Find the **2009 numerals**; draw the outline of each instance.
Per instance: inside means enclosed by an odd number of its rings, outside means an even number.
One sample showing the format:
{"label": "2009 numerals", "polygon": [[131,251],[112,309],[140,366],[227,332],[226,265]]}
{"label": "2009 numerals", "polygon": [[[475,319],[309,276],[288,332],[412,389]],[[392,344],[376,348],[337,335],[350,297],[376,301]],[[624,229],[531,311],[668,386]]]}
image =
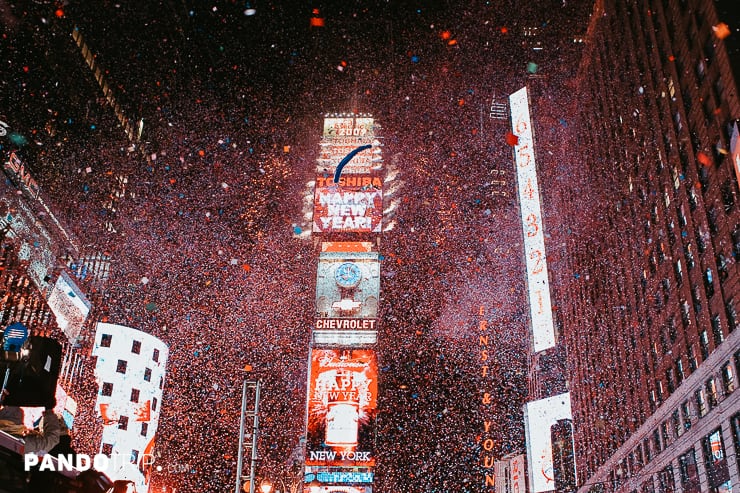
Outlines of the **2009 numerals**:
{"label": "2009 numerals", "polygon": [[336,135],[341,137],[344,136],[363,136],[367,134],[367,129],[363,127],[359,127],[355,128],[337,128],[331,129],[330,133],[334,133]]}

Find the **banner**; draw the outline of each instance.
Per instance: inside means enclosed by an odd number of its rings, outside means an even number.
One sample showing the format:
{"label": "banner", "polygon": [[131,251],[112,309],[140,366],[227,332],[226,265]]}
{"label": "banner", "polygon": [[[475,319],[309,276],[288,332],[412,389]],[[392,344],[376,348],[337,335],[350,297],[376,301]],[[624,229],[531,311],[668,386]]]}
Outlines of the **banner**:
{"label": "banner", "polygon": [[375,462],[372,449],[377,401],[377,359],[374,351],[365,349],[313,349],[311,355],[308,412],[307,449],[306,466],[372,466]]}
{"label": "banner", "polygon": [[552,312],[544,238],[539,188],[536,168],[533,136],[529,111],[527,91],[525,87],[510,95],[510,103],[513,133],[519,138],[515,150],[515,157],[517,172],[517,182],[524,242],[528,291],[534,352],[545,350],[555,345],[555,335]]}
{"label": "banner", "polygon": [[327,175],[317,177],[314,199],[313,226],[313,231],[318,233],[335,232],[370,232],[377,233],[381,232],[383,209],[382,182],[380,178],[367,175],[361,175],[349,177],[342,176],[339,183],[333,183],[333,176]]}

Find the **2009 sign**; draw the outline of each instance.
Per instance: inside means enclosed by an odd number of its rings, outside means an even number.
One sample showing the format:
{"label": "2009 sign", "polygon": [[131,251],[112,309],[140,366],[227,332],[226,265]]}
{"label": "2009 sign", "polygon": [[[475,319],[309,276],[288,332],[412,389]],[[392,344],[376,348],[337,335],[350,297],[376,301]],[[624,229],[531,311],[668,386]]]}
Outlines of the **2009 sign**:
{"label": "2009 sign", "polygon": [[358,128],[351,129],[345,128],[340,128],[339,131],[338,135],[341,136],[363,136],[367,133],[367,129],[362,127]]}

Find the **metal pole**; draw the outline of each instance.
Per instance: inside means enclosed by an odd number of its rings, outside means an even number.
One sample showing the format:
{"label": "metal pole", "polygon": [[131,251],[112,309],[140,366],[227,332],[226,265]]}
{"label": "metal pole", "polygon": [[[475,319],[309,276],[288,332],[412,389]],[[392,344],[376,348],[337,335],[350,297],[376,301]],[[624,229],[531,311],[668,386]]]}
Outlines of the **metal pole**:
{"label": "metal pole", "polygon": [[257,454],[257,443],[259,427],[259,412],[260,390],[260,381],[258,380],[255,386],[255,403],[253,423],[252,440],[251,462],[250,469],[250,489],[249,493],[254,493],[255,489],[255,478],[256,464],[258,459]]}
{"label": "metal pole", "polygon": [[[247,381],[246,378],[243,383],[243,388],[241,408],[238,452],[237,467],[235,487],[235,493],[239,493],[240,489],[240,485],[242,478],[243,449],[244,431],[245,422],[246,404]],[[250,493],[252,492],[252,485],[250,485]]]}

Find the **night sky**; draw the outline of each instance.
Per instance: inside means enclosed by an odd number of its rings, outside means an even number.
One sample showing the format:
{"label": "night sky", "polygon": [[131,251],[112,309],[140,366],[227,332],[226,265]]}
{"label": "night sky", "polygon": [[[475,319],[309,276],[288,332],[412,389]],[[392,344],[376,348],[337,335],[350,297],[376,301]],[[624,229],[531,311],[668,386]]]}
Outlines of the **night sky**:
{"label": "night sky", "polygon": [[[302,199],[314,172],[323,115],[328,112],[370,113],[380,125],[385,164],[398,172],[398,206],[381,241],[380,400],[375,446],[378,463],[374,493],[484,491],[481,468],[481,436],[484,419],[492,422],[496,456],[524,450],[521,405],[526,397],[526,297],[511,148],[504,142],[508,123],[489,118],[491,101],[505,102],[509,94],[530,82],[550,121],[557,122],[578,57],[573,37],[584,33],[590,2],[562,1],[376,2],[250,2],[257,14],[246,17],[244,1],[202,0],[53,2],[0,0],[0,117],[16,140],[2,140],[2,154],[17,148],[55,210],[88,251],[106,251],[114,260],[111,279],[96,296],[101,312],[110,322],[133,326],[164,339],[171,348],[157,447],[160,463],[179,465],[154,474],[150,491],[223,491],[233,487],[242,378],[263,380],[259,476],[296,478],[304,423],[307,354],[314,307],[316,253],[312,239],[293,235],[302,221]],[[125,115],[135,122],[144,121],[142,141],[132,147],[70,34],[75,25],[85,39]],[[492,406],[482,407],[477,327],[480,307],[494,330],[496,398]],[[90,435],[99,420],[90,409],[81,413],[77,449],[97,453]],[[116,177],[127,177],[125,193],[106,209]],[[558,129],[534,135],[553,145],[567,129],[555,124]],[[311,27],[311,16],[324,18],[324,27]]]}

